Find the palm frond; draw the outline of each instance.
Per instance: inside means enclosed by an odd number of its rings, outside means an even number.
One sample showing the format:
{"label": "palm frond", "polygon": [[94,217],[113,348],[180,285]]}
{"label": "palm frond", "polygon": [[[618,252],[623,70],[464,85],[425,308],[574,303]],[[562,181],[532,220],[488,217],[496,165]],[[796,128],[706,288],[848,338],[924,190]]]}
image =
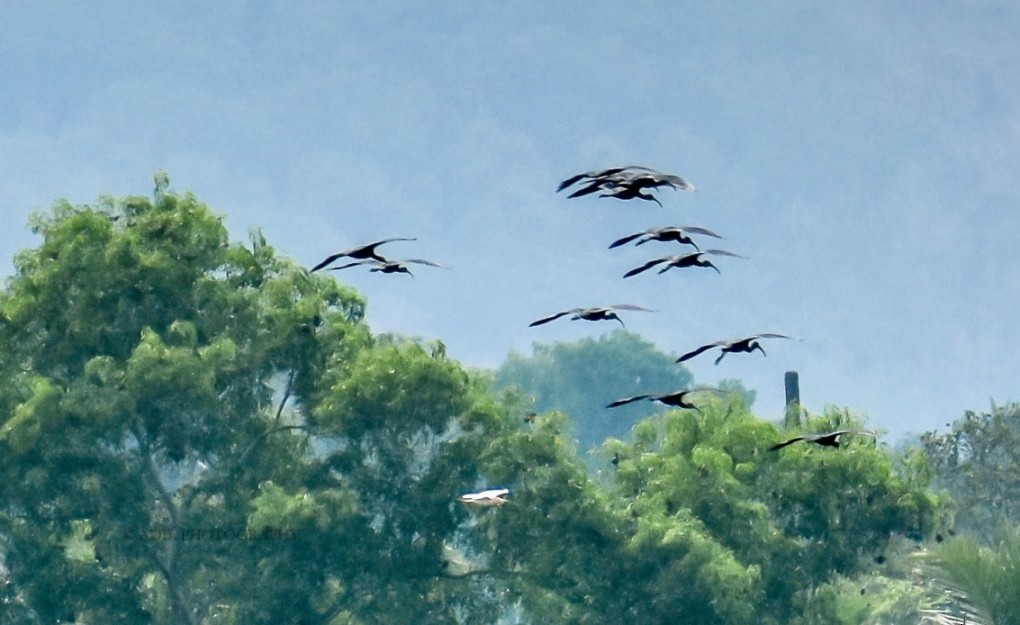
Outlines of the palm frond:
{"label": "palm frond", "polygon": [[977,539],[972,537],[959,537],[942,545],[927,558],[932,567],[935,578],[948,592],[950,603],[966,618],[966,622],[976,625],[1012,625],[1020,622],[1020,534],[1020,527],[1009,531],[995,550],[980,545]]}

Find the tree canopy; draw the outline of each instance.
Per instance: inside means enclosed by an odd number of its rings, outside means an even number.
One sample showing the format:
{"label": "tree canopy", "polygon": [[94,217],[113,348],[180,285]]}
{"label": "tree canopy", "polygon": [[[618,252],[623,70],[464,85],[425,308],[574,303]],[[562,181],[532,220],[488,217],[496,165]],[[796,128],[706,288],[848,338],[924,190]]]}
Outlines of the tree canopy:
{"label": "tree canopy", "polygon": [[17,273],[0,296],[0,352],[3,474],[0,495],[8,598],[17,622],[164,622],[187,623],[226,622],[450,622],[453,612],[471,604],[473,618],[484,620],[492,600],[462,584],[451,591],[443,580],[440,554],[466,513],[450,502],[479,478],[472,457],[482,431],[500,424],[494,404],[460,367],[418,345],[376,344],[363,322],[364,300],[332,279],[313,276],[281,257],[256,232],[248,245],[230,244],[221,221],[194,197],[157,192],[156,200],[103,198],[92,207],[61,203],[32,221],[42,245],[17,256]]}
{"label": "tree canopy", "polygon": [[1011,403],[1003,406],[993,404],[989,412],[967,411],[963,417],[952,424],[950,431],[944,434],[929,432],[920,437],[921,444],[932,461],[936,474],[935,487],[946,489],[955,503],[957,528],[968,530],[979,536],[992,537],[1020,517],[1020,404]]}
{"label": "tree canopy", "polygon": [[611,436],[623,436],[640,419],[661,411],[662,407],[647,403],[633,404],[615,409],[606,409],[610,401],[650,391],[664,393],[686,388],[693,379],[687,368],[674,364],[675,357],[660,351],[654,345],[631,332],[617,330],[595,338],[587,338],[574,342],[535,344],[531,357],[512,352],[494,373],[494,389],[514,387],[533,399],[533,409],[540,414],[559,409],[572,417],[575,435],[584,449],[590,449]]}
{"label": "tree canopy", "polygon": [[[0,296],[0,623],[108,622],[214,624],[289,622],[322,624],[543,622],[583,624],[626,621],[720,625],[836,622],[817,589],[872,571],[874,558],[899,537],[921,538],[932,531],[941,501],[926,489],[931,473],[922,461],[900,460],[869,437],[854,438],[838,451],[804,444],[768,451],[786,433],[751,414],[745,394],[706,398],[702,411],[667,410],[628,425],[598,449],[608,463],[596,473],[579,456],[569,411],[548,409],[536,393],[536,417],[522,420],[526,397],[494,393],[489,378],[447,358],[443,345],[372,334],[363,320],[366,301],[330,276],[311,274],[276,252],[257,231],[246,244],[231,242],[220,219],[194,196],[173,194],[162,180],[154,197],[103,198],[91,205],[57,204],[31,221],[42,243],[17,255],[15,272]],[[666,392],[689,385],[689,373],[632,335],[617,333],[575,349],[543,348],[545,368],[592,376],[586,387],[599,388],[576,411],[653,388]],[[458,495],[494,485],[509,488],[509,504],[475,510],[457,503]],[[805,432],[861,425],[850,412],[832,410],[806,419]]]}

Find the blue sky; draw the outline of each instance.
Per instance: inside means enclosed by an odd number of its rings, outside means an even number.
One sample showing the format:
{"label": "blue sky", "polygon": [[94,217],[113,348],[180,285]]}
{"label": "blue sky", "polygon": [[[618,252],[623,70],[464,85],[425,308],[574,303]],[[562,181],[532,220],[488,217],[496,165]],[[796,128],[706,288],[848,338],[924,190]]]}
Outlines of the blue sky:
{"label": "blue sky", "polygon": [[[419,238],[385,249],[394,256],[432,258],[450,269],[417,268],[415,279],[352,270],[339,276],[367,295],[372,329],[443,339],[453,356],[472,366],[496,366],[511,349],[528,353],[533,342],[570,340],[611,330],[609,325],[562,321],[531,329],[528,322],[561,309],[628,302],[660,311],[626,315],[627,327],[678,354],[706,342],[764,332],[785,332],[800,340],[767,342],[768,357],[696,358],[689,366],[701,384],[736,377],[758,391],[757,413],[776,420],[782,413],[784,371],[799,370],[804,404],[816,412],[828,404],[851,407],[892,437],[937,428],[971,410],[1020,399],[1017,315],[1020,287],[1020,6],[1005,1],[822,3],[805,1],[715,3],[662,2],[214,3],[107,2],[102,8],[71,2],[5,2],[0,8],[0,204],[0,273],[10,275],[15,251],[38,243],[25,226],[29,212],[61,198],[86,204],[101,194],[151,194],[153,171],[165,168],[176,191],[192,191],[225,217],[235,238],[259,226],[280,252],[308,265],[339,249],[393,235]],[[750,257],[717,259],[723,274],[696,269],[622,279],[623,272],[674,247],[605,248],[622,234],[662,225],[703,225],[727,237],[715,244]],[[561,179],[583,170],[631,162],[682,175],[698,186],[697,193],[661,192],[663,206],[594,198],[569,200],[553,191]]]}

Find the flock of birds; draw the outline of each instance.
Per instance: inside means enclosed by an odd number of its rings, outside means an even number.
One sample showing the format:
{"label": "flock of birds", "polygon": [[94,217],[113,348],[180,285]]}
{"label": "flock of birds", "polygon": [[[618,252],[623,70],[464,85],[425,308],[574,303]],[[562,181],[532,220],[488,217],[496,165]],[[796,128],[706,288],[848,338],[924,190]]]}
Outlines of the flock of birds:
{"label": "flock of birds", "polygon": [[[575,187],[567,198],[576,198],[596,194],[601,198],[648,201],[663,205],[653,193],[663,187],[684,191],[696,191],[695,186],[680,176],[656,171],[647,167],[629,165],[579,173],[564,180],[557,187],[557,193]],[[747,258],[727,250],[714,248],[702,249],[694,239],[693,234],[720,239],[720,235],[706,228],[695,226],[664,226],[629,234],[612,242],[608,248],[613,249],[632,243],[638,247],[652,241],[672,243],[694,247],[694,252],[657,257],[629,271],[622,277],[629,278],[656,268],[659,275],[673,269],[700,267],[722,272],[708,257],[715,256]],[[408,264],[418,264],[436,267],[442,266],[427,259],[414,258],[395,260],[388,259],[378,253],[376,248],[392,242],[417,240],[413,238],[389,238],[329,255],[309,271],[341,270],[356,266],[368,265],[373,272],[411,274]],[[716,341],[702,345],[681,355],[675,362],[684,362],[715,348],[721,349],[715,361],[716,366],[727,354],[760,352],[766,355],[760,340],[793,337],[776,333],[761,333],[736,339]],[[615,321],[624,326],[618,311],[656,311],[632,304],[616,305],[569,309],[540,318],[528,325],[532,327],[543,325],[564,317],[574,320],[597,321]],[[654,401],[672,407],[702,411],[687,397],[696,393],[727,394],[722,388],[698,387],[662,394],[642,394],[613,401],[606,406],[612,408],[644,400]],[[875,432],[845,429],[826,433],[800,435],[778,443],[768,448],[773,451],[801,441],[838,449],[842,437],[847,434],[861,434],[874,437]],[[496,488],[462,495],[458,501],[467,505],[479,507],[497,507],[508,502],[509,488]],[[330,266],[341,260],[348,261],[341,265]]]}
{"label": "flock of birds", "polygon": [[[567,197],[575,198],[596,193],[601,197],[650,201],[663,205],[651,192],[663,187],[685,191],[696,191],[695,186],[680,176],[662,173],[643,166],[624,166],[586,172],[569,177],[560,183],[557,192],[579,187]],[[621,237],[610,244],[609,250],[633,243],[635,247],[651,242],[675,243],[695,248],[693,252],[656,257],[625,273],[623,278],[629,278],[655,268],[661,274],[672,269],[700,267],[722,272],[708,257],[712,256],[745,257],[732,251],[714,248],[702,249],[693,237],[699,235],[719,239],[724,237],[711,230],[698,226],[667,226],[648,229]],[[556,313],[532,322],[530,326],[538,326],[569,315],[570,319],[594,321],[614,320],[624,325],[618,311],[638,311],[655,312],[651,309],[631,304],[617,304],[610,306],[572,309]],[[728,353],[759,351],[765,353],[758,340],[766,338],[791,338],[781,334],[767,333],[734,340],[719,341],[700,346],[677,359],[678,364],[718,346],[722,352],[716,360],[716,365]],[[612,408],[643,400],[650,400],[670,406],[700,411],[697,405],[688,400],[688,396],[698,392],[726,393],[717,388],[693,388],[659,395],[643,394],[614,401],[606,407]]]}

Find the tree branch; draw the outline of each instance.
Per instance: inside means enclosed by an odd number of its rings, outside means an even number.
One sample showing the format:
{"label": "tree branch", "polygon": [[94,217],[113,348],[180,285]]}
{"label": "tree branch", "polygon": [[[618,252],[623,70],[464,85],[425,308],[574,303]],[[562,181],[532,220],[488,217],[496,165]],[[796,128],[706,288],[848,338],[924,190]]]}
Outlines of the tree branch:
{"label": "tree branch", "polygon": [[285,388],[284,394],[276,412],[274,419],[274,425],[278,425],[281,417],[283,408],[290,397],[292,392],[292,387],[296,374],[296,370],[292,369],[289,376],[287,384]]}
{"label": "tree branch", "polygon": [[193,624],[190,610],[182,594],[176,578],[181,535],[181,528],[179,514],[171,495],[164,486],[152,456],[151,448],[139,429],[136,425],[131,430],[137,441],[150,479],[153,483],[161,498],[169,516],[172,530],[165,563],[153,554],[153,558],[164,577],[170,594],[171,612],[188,625]]}
{"label": "tree branch", "polygon": [[298,429],[309,430],[310,428],[304,425],[285,425],[272,428],[258,436],[245,450],[240,457],[238,461],[239,464],[243,464],[243,462],[247,456],[254,448],[257,444],[272,434],[277,432]]}

